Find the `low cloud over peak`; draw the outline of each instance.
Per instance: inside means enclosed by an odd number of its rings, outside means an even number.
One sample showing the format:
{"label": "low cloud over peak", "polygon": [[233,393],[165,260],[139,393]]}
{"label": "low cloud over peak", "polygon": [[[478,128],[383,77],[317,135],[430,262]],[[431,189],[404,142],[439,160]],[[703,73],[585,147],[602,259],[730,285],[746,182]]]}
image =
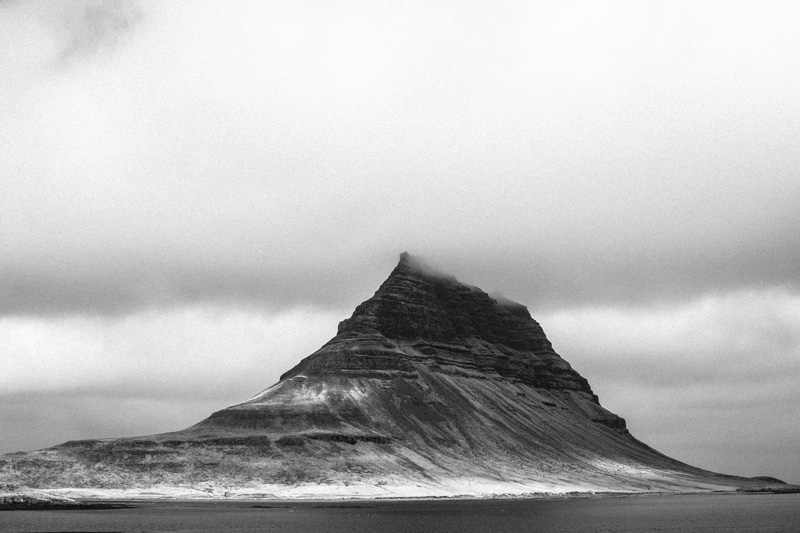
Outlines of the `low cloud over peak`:
{"label": "low cloud over peak", "polygon": [[[306,241],[308,253],[301,256],[273,243],[266,251],[241,247],[204,250],[200,235],[187,234],[185,238],[195,240],[198,249],[174,248],[118,248],[114,242],[102,242],[106,236],[97,234],[94,250],[79,244],[59,255],[49,255],[46,250],[19,250],[0,259],[0,314],[20,315],[121,314],[149,308],[171,308],[201,303],[252,307],[275,311],[300,306],[332,307],[344,302],[354,302],[376,288],[393,268],[391,242],[375,242],[375,249],[339,249],[332,240],[329,248]],[[489,290],[497,290],[536,310],[601,304],[650,305],[663,301],[680,302],[705,294],[717,294],[749,288],[781,287],[796,292],[800,279],[794,267],[795,247],[739,249],[736,258],[719,252],[716,257],[687,250],[679,257],[668,257],[652,249],[613,249],[601,254],[587,254],[565,242],[553,248],[544,243],[531,249],[517,248],[498,261],[491,248],[477,241],[469,250],[430,249],[437,271],[452,272],[460,281]]]}

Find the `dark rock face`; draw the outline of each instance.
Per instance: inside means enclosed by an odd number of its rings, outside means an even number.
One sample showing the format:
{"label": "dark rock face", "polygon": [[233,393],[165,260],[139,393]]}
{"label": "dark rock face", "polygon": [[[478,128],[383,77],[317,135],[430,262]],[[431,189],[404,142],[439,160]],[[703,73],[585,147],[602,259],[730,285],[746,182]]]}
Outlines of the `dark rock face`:
{"label": "dark rock face", "polygon": [[586,380],[555,352],[542,329],[522,304],[492,298],[484,292],[429,268],[408,254],[402,254],[399,263],[372,298],[357,306],[352,316],[339,324],[337,335],[282,376],[279,382],[248,401],[218,411],[191,428],[172,433],[137,438],[70,442],[50,449],[0,458],[0,480],[32,487],[85,487],[146,488],[151,486],[225,488],[257,487],[277,498],[276,490],[317,498],[320,494],[390,496],[521,494],[546,491],[675,491],[764,487],[769,480],[747,479],[706,472],[662,455],[631,436],[623,419],[603,408]]}
{"label": "dark rock face", "polygon": [[[305,431],[358,425],[365,432],[420,434],[424,441],[432,433],[439,433],[441,424],[451,424],[462,418],[469,418],[472,407],[458,390],[445,393],[443,389],[452,386],[444,378],[464,378],[548,391],[582,405],[581,409],[594,422],[627,435],[625,420],[602,408],[586,380],[555,352],[541,327],[522,304],[494,299],[482,290],[461,283],[453,277],[434,271],[407,253],[402,253],[398,264],[373,297],[358,306],[351,317],[341,322],[334,338],[282,376],[279,384],[263,396],[214,414],[199,426]],[[372,414],[349,396],[355,379],[376,380],[382,384],[378,391],[369,391]],[[325,391],[328,400],[307,405],[296,401],[298,383],[306,390]],[[439,442],[463,442],[470,437],[460,430],[440,436]],[[415,419],[426,421],[424,429],[407,418],[411,412]],[[370,384],[361,384],[363,391],[374,387]]]}
{"label": "dark rock face", "polygon": [[[302,373],[313,374],[336,372],[411,371],[410,362],[416,358],[438,372],[445,372],[452,367],[519,382],[543,389],[570,390],[593,394],[588,382],[555,352],[539,324],[532,319],[526,307],[514,302],[498,302],[480,289],[462,284],[452,277],[429,271],[414,258],[404,252],[398,265],[372,298],[358,306],[352,316],[339,324],[338,335],[320,350],[283,375],[282,379]],[[411,347],[417,354],[411,355],[397,344]],[[359,346],[359,350],[352,350],[354,344]]]}

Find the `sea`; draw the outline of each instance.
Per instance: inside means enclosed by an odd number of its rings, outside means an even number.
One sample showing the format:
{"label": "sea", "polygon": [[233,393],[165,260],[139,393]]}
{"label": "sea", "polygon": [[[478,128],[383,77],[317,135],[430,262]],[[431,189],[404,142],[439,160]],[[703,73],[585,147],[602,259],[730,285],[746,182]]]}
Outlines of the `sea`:
{"label": "sea", "polygon": [[551,533],[687,532],[702,533],[732,532],[785,533],[800,532],[800,494],[737,494],[672,495],[549,499],[303,502],[137,503],[123,509],[11,511],[0,512],[0,532],[338,532],[361,533],[530,532]]}

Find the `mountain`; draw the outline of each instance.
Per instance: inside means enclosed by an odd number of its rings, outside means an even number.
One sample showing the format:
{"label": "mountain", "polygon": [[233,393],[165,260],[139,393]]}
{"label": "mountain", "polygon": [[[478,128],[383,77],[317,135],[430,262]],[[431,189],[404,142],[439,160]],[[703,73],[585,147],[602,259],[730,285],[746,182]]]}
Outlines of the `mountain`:
{"label": "mountain", "polygon": [[280,381],[248,401],[223,409],[185,430],[146,437],[74,441],[40,451],[5,455],[0,460],[0,484],[46,490],[65,496],[119,497],[137,495],[290,497],[524,495],[532,493],[682,491],[757,489],[770,485],[769,481],[722,475],[689,466],[655,451],[629,434],[623,419],[602,407],[587,381],[554,351],[544,332],[524,305],[495,297],[428,267],[406,252],[373,297],[358,306],[351,317],[340,322],[336,336],[281,377]]}

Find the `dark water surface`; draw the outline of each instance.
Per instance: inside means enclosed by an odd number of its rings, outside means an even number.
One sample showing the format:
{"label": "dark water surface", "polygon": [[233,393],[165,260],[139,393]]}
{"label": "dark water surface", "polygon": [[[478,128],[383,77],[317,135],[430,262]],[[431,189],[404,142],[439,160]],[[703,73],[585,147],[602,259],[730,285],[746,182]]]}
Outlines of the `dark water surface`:
{"label": "dark water surface", "polygon": [[247,502],[138,504],[136,508],[107,510],[0,511],[0,532],[101,532],[124,531],[210,532],[214,531],[235,532],[269,531],[282,532],[374,532],[383,533],[406,532],[562,532],[800,532],[800,494],[717,494],[711,495],[649,496],[581,499],[537,500],[316,502],[276,502],[256,504]]}

